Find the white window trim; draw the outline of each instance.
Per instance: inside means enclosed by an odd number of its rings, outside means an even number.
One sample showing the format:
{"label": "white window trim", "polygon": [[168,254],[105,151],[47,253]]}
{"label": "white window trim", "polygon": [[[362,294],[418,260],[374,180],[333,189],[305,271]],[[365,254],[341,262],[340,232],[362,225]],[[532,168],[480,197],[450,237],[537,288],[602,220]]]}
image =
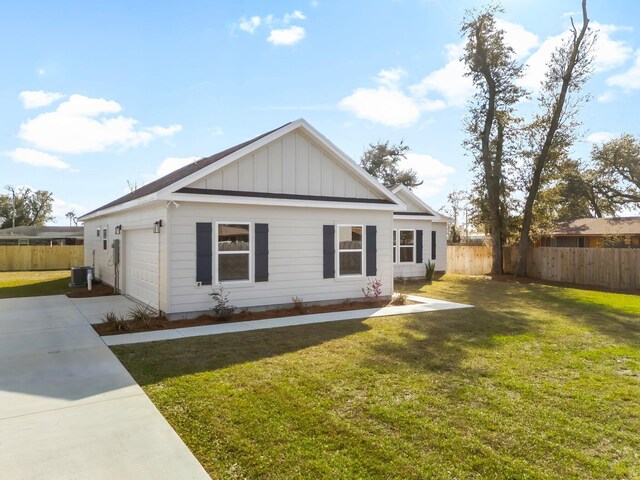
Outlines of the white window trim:
{"label": "white window trim", "polygon": [[[364,257],[366,235],[364,225],[356,224],[336,224],[335,245],[335,252],[336,278],[348,279],[351,278],[360,278],[364,277],[365,263],[365,255]],[[350,228],[357,227],[361,228],[362,234],[361,249],[340,249],[339,232],[341,227],[348,227]],[[361,274],[354,274],[340,275],[340,252],[361,252]]]}
{"label": "white window trim", "polygon": [[[416,229],[396,229],[396,249],[397,247],[396,256],[396,264],[410,264],[415,263],[416,259]],[[413,241],[412,250],[413,248],[412,261],[400,261],[400,254],[401,248],[409,248],[410,246],[406,245],[402,246],[400,242],[401,234],[404,231],[409,231],[413,232]]]}
{"label": "white window trim", "polygon": [[[252,285],[254,282],[254,264],[253,260],[254,240],[254,228],[252,222],[240,221],[230,221],[219,221],[215,222],[215,234],[213,239],[214,243],[214,270],[214,276],[215,284],[230,285]],[[227,224],[240,225],[249,225],[249,250],[246,252],[241,251],[219,252],[218,247],[218,229],[219,225],[229,225]],[[219,255],[223,255],[225,254],[247,254],[249,263],[249,278],[245,280],[219,281]]]}

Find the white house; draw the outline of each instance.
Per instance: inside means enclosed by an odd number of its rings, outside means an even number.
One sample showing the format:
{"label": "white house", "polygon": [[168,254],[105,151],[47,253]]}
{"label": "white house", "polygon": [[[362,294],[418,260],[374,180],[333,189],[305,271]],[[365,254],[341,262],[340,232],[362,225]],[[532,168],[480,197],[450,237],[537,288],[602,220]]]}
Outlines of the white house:
{"label": "white house", "polygon": [[211,309],[211,287],[222,283],[233,305],[244,307],[290,304],[294,295],[311,302],[361,298],[368,279],[375,277],[382,281],[384,296],[391,296],[393,289],[392,231],[394,227],[394,213],[407,208],[402,201],[373,178],[304,120],[300,119],[175,171],[81,217],[85,230],[85,262],[93,264],[97,278],[120,289],[124,293],[173,317]]}
{"label": "white house", "polygon": [[434,262],[436,271],[446,271],[447,241],[447,224],[453,220],[440,214],[425,203],[404,185],[400,185],[391,190],[406,206],[406,210],[401,210],[394,212],[394,220],[392,236],[394,271],[394,277],[410,278],[424,277],[426,268],[425,263],[429,261]]}

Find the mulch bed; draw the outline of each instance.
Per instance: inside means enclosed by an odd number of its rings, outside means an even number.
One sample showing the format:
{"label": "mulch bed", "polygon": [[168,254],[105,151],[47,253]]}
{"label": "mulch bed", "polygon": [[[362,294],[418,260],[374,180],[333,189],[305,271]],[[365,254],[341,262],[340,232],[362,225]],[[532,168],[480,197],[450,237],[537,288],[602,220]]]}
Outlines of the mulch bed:
{"label": "mulch bed", "polygon": [[[169,320],[164,317],[155,317],[146,324],[139,320],[127,320],[125,328],[118,329],[116,325],[109,323],[102,323],[92,325],[98,334],[103,336],[159,330],[198,326],[223,324],[236,322],[260,320],[309,314],[335,312],[391,306],[391,302],[380,300],[373,300],[369,301],[345,302],[336,304],[324,305],[309,305],[301,309],[295,307],[260,311],[251,311],[243,310],[233,314],[229,320],[223,321],[212,315],[203,314],[193,319]],[[404,305],[409,305],[417,303],[406,299]]]}
{"label": "mulch bed", "polygon": [[113,287],[97,281],[94,281],[92,285],[92,290],[90,291],[85,287],[72,287],[73,289],[65,295],[70,298],[85,298],[106,296],[115,295]]}

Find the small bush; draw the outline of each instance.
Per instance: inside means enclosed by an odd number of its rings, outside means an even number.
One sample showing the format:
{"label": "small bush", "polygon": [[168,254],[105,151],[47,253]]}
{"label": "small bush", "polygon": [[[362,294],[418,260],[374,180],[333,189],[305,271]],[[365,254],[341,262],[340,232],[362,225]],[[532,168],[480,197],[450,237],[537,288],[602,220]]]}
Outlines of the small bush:
{"label": "small bush", "polygon": [[363,294],[368,298],[373,298],[378,299],[382,294],[382,281],[376,277],[372,279],[368,279],[366,286],[362,290]]}
{"label": "small bush", "polygon": [[297,312],[301,314],[305,313],[305,305],[303,299],[297,296],[293,296],[292,299],[293,304],[294,308]]}
{"label": "small bush", "polygon": [[433,281],[435,270],[436,264],[430,260],[428,260],[425,264],[426,269],[425,272],[425,278],[428,283],[430,283]]}
{"label": "small bush", "polygon": [[218,285],[217,290],[215,288],[210,294],[212,297],[214,302],[213,311],[218,320],[224,321],[229,320],[237,308],[229,303],[229,294],[223,290],[222,285]]}
{"label": "small bush", "polygon": [[150,326],[157,317],[156,312],[147,305],[143,306],[137,304],[134,308],[130,309],[127,316],[128,319],[134,321],[139,321],[146,327]]}
{"label": "small bush", "polygon": [[405,305],[407,301],[407,294],[401,293],[394,293],[392,297],[391,304],[392,305],[396,306]]}
{"label": "small bush", "polygon": [[118,315],[114,312],[108,312],[102,316],[102,322],[111,325],[116,331],[121,332],[126,332],[130,331],[131,327],[126,318]]}

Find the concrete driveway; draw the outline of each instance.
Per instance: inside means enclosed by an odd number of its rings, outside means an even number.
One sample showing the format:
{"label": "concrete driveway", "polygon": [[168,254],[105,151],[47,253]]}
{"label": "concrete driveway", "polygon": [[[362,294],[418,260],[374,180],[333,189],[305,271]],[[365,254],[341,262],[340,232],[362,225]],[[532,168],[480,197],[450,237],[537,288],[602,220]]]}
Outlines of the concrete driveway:
{"label": "concrete driveway", "polygon": [[[110,308],[108,298],[72,300],[63,295],[0,300],[0,478],[13,479],[208,479],[206,472],[129,374],[88,323]],[[125,297],[112,297],[111,301],[117,310],[131,307]]]}

